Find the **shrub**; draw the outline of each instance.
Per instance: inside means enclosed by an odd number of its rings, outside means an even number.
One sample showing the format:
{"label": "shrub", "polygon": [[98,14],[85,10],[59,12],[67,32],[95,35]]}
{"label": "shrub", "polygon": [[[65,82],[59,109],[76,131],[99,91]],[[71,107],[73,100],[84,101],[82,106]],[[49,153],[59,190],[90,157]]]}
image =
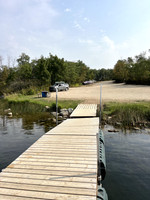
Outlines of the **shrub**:
{"label": "shrub", "polygon": [[[56,103],[52,103],[51,108],[50,106],[51,110],[52,111],[56,111]],[[58,112],[60,112],[61,107],[62,106],[58,105]]]}
{"label": "shrub", "polygon": [[31,88],[30,88],[26,91],[26,95],[34,95],[35,93],[35,91]]}

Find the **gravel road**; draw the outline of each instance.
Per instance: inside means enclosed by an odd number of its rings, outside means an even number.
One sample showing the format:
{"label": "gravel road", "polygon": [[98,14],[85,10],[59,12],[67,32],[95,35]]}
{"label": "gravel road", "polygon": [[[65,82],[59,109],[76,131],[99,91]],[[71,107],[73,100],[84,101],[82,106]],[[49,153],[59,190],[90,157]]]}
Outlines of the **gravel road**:
{"label": "gravel road", "polygon": [[[134,101],[150,101],[150,86],[136,85],[127,85],[120,83],[122,84],[116,84],[111,81],[103,81],[105,82],[94,83],[96,84],[88,85],[74,88],[70,88],[68,91],[59,92],[58,94],[58,98],[64,100],[69,100],[71,99],[84,101],[82,102],[87,103],[94,103],[98,104],[100,100],[100,84],[102,84],[102,101],[105,102],[111,101],[115,102],[117,101],[121,102]],[[51,97],[49,98],[55,98],[56,96],[55,92],[53,93],[51,93]]]}

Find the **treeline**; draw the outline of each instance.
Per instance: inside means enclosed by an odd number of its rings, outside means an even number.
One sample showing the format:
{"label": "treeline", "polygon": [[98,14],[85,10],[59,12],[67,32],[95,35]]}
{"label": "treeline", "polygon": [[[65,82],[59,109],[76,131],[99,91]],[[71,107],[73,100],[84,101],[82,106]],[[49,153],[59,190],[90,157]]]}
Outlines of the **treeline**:
{"label": "treeline", "polygon": [[113,73],[114,75],[113,77],[115,81],[119,83],[123,82],[129,84],[141,84],[150,85],[150,57],[146,57],[146,52],[144,52],[140,54],[134,57],[135,58],[129,57],[125,60],[118,60],[115,66],[114,67]]}
{"label": "treeline", "polygon": [[39,88],[44,86],[47,87],[53,84],[57,81],[63,81],[67,82],[71,85],[82,84],[82,82],[89,80],[94,80],[98,81],[103,80],[111,80],[112,78],[113,70],[111,69],[101,69],[97,70],[95,69],[91,69],[85,65],[82,61],[74,62],[65,61],[62,57],[62,60],[55,55],[54,57],[51,53],[47,58],[42,56],[38,59],[35,59],[30,61],[30,57],[24,53],[22,53],[17,60],[17,66],[15,67],[8,66],[4,65],[3,66],[1,61],[0,64],[0,94],[7,93],[17,92],[33,87]]}

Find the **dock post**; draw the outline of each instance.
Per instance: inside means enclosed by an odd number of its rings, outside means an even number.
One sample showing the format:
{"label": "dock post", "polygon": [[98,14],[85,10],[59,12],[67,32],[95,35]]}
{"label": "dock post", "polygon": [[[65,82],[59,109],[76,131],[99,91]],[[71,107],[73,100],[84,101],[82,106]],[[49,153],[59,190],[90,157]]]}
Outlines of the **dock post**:
{"label": "dock post", "polygon": [[58,125],[58,87],[56,87],[56,125]]}
{"label": "dock post", "polygon": [[100,107],[99,120],[99,128],[101,128],[101,119],[102,105],[102,84],[100,84]]}

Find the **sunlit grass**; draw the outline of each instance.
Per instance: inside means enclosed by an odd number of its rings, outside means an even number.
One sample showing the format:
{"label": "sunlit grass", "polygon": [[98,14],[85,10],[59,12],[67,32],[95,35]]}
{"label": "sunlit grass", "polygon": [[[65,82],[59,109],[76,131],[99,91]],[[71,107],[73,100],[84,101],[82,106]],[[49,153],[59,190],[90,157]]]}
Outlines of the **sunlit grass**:
{"label": "sunlit grass", "polygon": [[142,101],[144,102],[126,103],[113,103],[115,102],[105,104],[103,107],[103,119],[106,119],[106,117],[110,116],[112,117],[111,121],[114,123],[116,122],[120,122],[125,126],[135,125],[135,124],[144,122],[145,121],[150,121],[150,102],[146,102]]}
{"label": "sunlit grass", "polygon": [[[56,103],[56,101],[49,98],[40,98],[36,95],[23,95],[17,94],[13,94],[6,97],[6,99],[9,103],[11,102],[18,103],[23,102],[27,102],[35,104],[38,104],[44,106],[48,106],[50,107]],[[80,102],[81,101],[75,100],[60,100],[59,99],[58,104],[61,108],[75,108]]]}

